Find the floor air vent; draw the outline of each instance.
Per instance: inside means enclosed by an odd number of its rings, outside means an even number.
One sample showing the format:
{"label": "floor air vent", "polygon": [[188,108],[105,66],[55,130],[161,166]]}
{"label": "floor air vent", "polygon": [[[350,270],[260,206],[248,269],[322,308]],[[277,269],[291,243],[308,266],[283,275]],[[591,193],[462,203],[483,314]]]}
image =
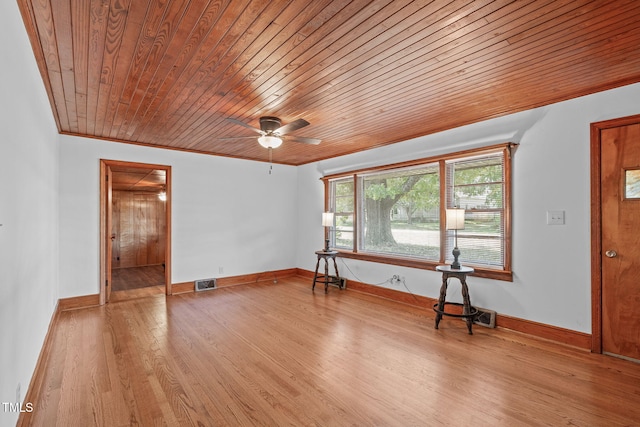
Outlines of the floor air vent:
{"label": "floor air vent", "polygon": [[347,279],[343,277],[341,277],[340,280],[340,288],[342,289],[346,289],[347,285]]}
{"label": "floor air vent", "polygon": [[213,289],[217,288],[216,283],[216,279],[215,278],[211,279],[195,280],[195,291],[201,291]]}
{"label": "floor air vent", "polygon": [[496,311],[494,311],[481,308],[476,308],[478,309],[478,313],[474,320],[474,323],[490,328],[495,328]]}
{"label": "floor air vent", "polygon": [[[340,277],[339,285],[337,282],[336,284],[338,277],[333,275],[329,275],[329,279],[334,281],[335,282],[330,285],[338,287],[342,289],[346,289],[347,283],[347,279],[343,277]],[[322,275],[318,278],[323,279],[324,275]]]}

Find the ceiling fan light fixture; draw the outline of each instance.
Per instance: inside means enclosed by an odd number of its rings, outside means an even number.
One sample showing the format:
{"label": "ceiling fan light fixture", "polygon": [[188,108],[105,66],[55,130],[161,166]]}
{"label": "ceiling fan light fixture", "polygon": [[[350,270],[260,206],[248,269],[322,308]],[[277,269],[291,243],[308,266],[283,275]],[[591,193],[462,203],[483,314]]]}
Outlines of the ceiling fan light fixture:
{"label": "ceiling fan light fixture", "polygon": [[283,140],[280,138],[276,136],[270,135],[263,135],[258,138],[258,141],[260,145],[266,148],[276,148],[280,146],[282,144]]}

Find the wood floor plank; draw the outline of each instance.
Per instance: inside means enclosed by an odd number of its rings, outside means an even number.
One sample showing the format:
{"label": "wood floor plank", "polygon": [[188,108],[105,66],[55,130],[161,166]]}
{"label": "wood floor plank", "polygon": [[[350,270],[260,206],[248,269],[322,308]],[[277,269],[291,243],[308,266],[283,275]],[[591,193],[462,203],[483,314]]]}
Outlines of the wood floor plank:
{"label": "wood floor plank", "polygon": [[165,286],[165,273],[163,265],[150,265],[148,266],[131,267],[121,268],[114,268],[112,271],[112,292],[145,288],[153,286]]}
{"label": "wood floor plank", "polygon": [[465,322],[446,317],[435,331],[433,312],[347,289],[313,293],[308,279],[290,276],[274,284],[270,281],[171,296],[157,295],[60,313],[40,393],[30,420],[34,426],[67,425],[125,426],[130,425],[324,425],[401,425],[561,425],[608,426],[640,424],[640,365],[500,329],[474,328],[474,335],[467,335]]}

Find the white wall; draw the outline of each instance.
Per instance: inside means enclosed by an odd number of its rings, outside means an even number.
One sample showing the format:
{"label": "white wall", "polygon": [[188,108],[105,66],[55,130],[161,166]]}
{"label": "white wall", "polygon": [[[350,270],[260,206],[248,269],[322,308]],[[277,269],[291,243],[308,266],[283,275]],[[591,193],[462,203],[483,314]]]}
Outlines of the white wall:
{"label": "white wall", "polygon": [[[323,207],[321,176],[344,170],[422,157],[510,140],[520,142],[514,161],[514,283],[470,277],[473,303],[500,313],[590,333],[589,122],[640,113],[640,85],[634,85],[385,147],[295,168],[274,164],[274,173],[269,176],[267,164],[57,135],[48,101],[15,1],[0,2],[0,53],[4,66],[0,68],[0,225],[0,323],[4,327],[0,343],[0,402],[13,402],[24,397],[58,298],[94,294],[99,291],[99,158],[170,165],[173,169],[173,283],[208,277],[231,276],[297,266],[311,271],[315,266],[314,252],[324,244],[320,217]],[[341,273],[351,279],[377,285],[395,274],[406,277],[406,286],[415,293],[436,298],[441,277],[434,272],[352,260],[340,262]],[[566,226],[545,226],[546,210],[566,210]],[[14,425],[19,414],[0,408],[0,426]],[[458,291],[453,285],[450,295]]]}
{"label": "white wall", "polygon": [[[299,195],[298,267],[313,271],[316,259],[312,252],[322,247],[323,235],[320,219],[323,208],[323,186],[319,180],[321,176],[362,167],[385,164],[502,142],[512,141],[521,143],[514,155],[513,204],[513,260],[514,282],[507,282],[470,277],[468,281],[473,304],[503,314],[587,333],[591,333],[590,265],[590,123],[640,113],[640,83],[483,122],[377,149],[306,165],[299,168]],[[369,284],[380,284],[396,274],[404,277],[408,289],[416,294],[437,298],[441,279],[436,272],[341,258],[338,264],[342,276]],[[546,210],[565,210],[566,222],[563,226],[546,226]],[[447,295],[459,300],[459,284],[454,280]],[[407,291],[402,285],[393,286],[386,283],[381,286]]]}
{"label": "white wall", "polygon": [[[2,62],[0,69],[0,205],[0,298],[0,323],[2,330],[0,341],[0,403],[14,403],[24,398],[58,298],[58,156],[57,133],[44,87],[15,1],[2,1],[0,6],[0,55]],[[0,426],[15,425],[19,413],[7,409],[0,404]],[[16,396],[19,385],[20,397]]]}
{"label": "white wall", "polygon": [[267,163],[144,147],[63,135],[60,139],[60,275],[61,298],[99,293],[99,162],[104,159],[167,165],[172,166],[172,284],[214,277],[233,276],[295,267],[295,235],[297,228],[297,171],[295,167],[274,164],[271,175]]}

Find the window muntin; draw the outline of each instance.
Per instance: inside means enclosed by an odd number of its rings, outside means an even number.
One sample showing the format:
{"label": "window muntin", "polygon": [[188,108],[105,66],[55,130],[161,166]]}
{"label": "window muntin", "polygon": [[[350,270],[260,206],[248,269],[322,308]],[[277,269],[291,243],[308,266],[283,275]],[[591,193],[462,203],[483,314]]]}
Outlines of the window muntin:
{"label": "window muntin", "polygon": [[[447,207],[465,207],[466,226],[464,230],[458,230],[458,245],[462,251],[461,263],[473,266],[476,270],[475,275],[505,280],[512,280],[511,266],[510,169],[512,151],[516,144],[506,143],[492,147],[417,161],[395,167],[391,165],[349,174],[349,182],[355,182],[352,200],[356,223],[352,236],[344,246],[331,245],[341,250],[341,256],[418,268],[431,268],[436,265],[451,262],[454,239],[454,232],[445,229],[444,212]],[[376,194],[381,197],[397,194],[397,188],[414,176],[437,178],[439,185],[438,194],[431,194],[438,202],[430,204],[438,208],[425,209],[425,193],[417,199],[424,204],[416,222],[414,212],[410,215],[413,199],[407,194],[402,194],[389,212],[392,237],[406,232],[406,226],[418,228],[427,224],[435,229],[433,235],[435,240],[424,239],[415,246],[393,245],[389,246],[372,244],[367,238],[368,229],[374,223],[368,215],[367,194]],[[330,193],[329,208],[333,209],[335,202],[331,193],[334,183],[346,178],[346,174],[323,178]]]}

